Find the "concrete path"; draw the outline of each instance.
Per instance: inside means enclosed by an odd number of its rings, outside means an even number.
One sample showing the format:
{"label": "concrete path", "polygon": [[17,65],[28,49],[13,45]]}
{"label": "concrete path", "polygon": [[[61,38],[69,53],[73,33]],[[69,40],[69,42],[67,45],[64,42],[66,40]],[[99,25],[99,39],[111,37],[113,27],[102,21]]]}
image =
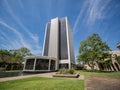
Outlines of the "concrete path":
{"label": "concrete path", "polygon": [[98,76],[94,77],[96,76],[92,77],[93,76],[89,77],[86,77],[85,82],[85,90],[120,90],[120,78],[106,77],[99,76],[101,77]]}
{"label": "concrete path", "polygon": [[[12,77],[0,78],[0,82],[9,81],[10,80],[14,80],[26,78],[33,77],[42,77],[49,78],[53,78],[52,75],[53,75],[57,72],[50,72],[48,73],[44,73],[36,74],[32,75],[34,74],[31,75],[19,76]],[[81,74],[79,78],[67,78],[70,79],[75,79],[80,80],[84,80],[84,76],[82,75]]]}

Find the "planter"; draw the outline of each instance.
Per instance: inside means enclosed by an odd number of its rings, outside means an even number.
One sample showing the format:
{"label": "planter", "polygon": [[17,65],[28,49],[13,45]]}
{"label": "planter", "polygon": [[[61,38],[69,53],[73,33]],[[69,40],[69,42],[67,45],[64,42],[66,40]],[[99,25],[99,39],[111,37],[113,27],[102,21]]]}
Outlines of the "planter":
{"label": "planter", "polygon": [[52,76],[54,77],[58,77],[71,78],[77,78],[81,75],[77,74],[56,74]]}

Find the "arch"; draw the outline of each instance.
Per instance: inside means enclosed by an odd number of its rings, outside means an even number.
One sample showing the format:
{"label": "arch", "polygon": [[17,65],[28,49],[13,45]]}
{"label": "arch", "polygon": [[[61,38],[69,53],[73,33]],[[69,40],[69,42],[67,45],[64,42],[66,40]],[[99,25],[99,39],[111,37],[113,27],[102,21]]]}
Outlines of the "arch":
{"label": "arch", "polygon": [[117,63],[115,61],[114,64],[118,70],[119,72],[120,70],[120,69]]}
{"label": "arch", "polygon": [[104,65],[103,67],[102,63],[99,63],[99,68],[101,71],[104,70]]}
{"label": "arch", "polygon": [[116,71],[116,70],[113,64],[110,65],[113,67],[114,71]]}

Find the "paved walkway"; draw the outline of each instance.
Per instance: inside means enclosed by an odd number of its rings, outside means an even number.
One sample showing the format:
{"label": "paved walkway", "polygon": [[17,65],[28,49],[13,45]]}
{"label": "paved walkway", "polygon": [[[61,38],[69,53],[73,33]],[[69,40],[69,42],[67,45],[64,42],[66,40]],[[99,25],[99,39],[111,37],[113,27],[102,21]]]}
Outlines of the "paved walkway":
{"label": "paved walkway", "polygon": [[87,77],[85,80],[85,90],[120,90],[120,78],[106,77],[99,76],[101,77],[97,76],[96,77],[94,76],[95,77],[90,76],[92,77]]}
{"label": "paved walkway", "polygon": [[[36,77],[40,77],[53,78],[52,75],[53,75],[57,72],[50,72],[48,73],[44,73],[36,74],[32,75],[34,74],[31,75],[19,76],[12,77],[0,78],[0,82],[12,80],[22,79],[23,78]],[[72,79],[83,80],[84,78],[84,76],[82,75],[80,75],[79,78],[69,78],[67,79]]]}

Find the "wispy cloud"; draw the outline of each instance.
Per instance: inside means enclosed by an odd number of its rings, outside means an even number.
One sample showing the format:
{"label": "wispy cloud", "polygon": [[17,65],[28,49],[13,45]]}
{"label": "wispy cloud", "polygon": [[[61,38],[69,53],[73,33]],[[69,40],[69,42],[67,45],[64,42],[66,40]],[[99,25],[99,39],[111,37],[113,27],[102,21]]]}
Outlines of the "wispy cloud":
{"label": "wispy cloud", "polygon": [[6,0],[5,1],[7,9],[10,14],[14,19],[14,20],[18,21],[17,22],[28,34],[35,42],[38,42],[38,37],[30,32],[27,28],[28,27],[25,27],[21,20],[16,16],[11,8]]}
{"label": "wispy cloud", "polygon": [[94,24],[95,22],[95,21],[106,18],[107,14],[106,16],[106,8],[110,2],[112,0],[104,0],[106,1],[100,0],[85,0],[84,3],[81,8],[75,22],[73,29],[73,31],[74,35],[77,31],[78,33],[78,30],[76,30],[78,25],[80,22],[87,26],[87,27]]}
{"label": "wispy cloud", "polygon": [[40,49],[42,48],[39,48],[29,42],[30,41],[25,40],[25,37],[24,39],[22,33],[21,33],[16,29],[13,27],[12,27],[8,24],[2,21],[0,21],[0,24],[6,28],[8,28],[5,30],[10,30],[14,33],[12,34],[16,36],[17,37],[13,40],[9,38],[8,39],[8,35],[1,31],[1,33],[3,36],[4,42],[7,38],[8,42],[10,42],[10,45],[3,43],[2,43],[1,47],[2,46],[9,49],[17,48],[23,46],[29,48],[32,52],[32,53],[36,54],[40,54]]}
{"label": "wispy cloud", "polygon": [[22,0],[18,0],[18,2],[21,8],[24,8],[24,6],[22,2]]}
{"label": "wispy cloud", "polygon": [[[17,41],[17,38],[15,39],[11,39],[13,38],[8,37],[7,33],[3,32],[4,29],[0,29],[0,39],[1,43],[0,46],[2,46],[4,48],[11,49],[21,47],[21,45],[19,41],[18,43],[18,40],[21,41],[18,39]],[[6,24],[5,23],[0,21],[0,25],[3,25],[5,27],[8,28],[8,24],[7,27],[6,26]],[[14,35],[14,31],[12,35],[13,37]],[[10,44],[6,44],[6,42],[8,43]],[[1,23],[2,23],[3,24],[1,24]],[[9,25],[9,27],[10,27],[10,26]],[[16,35],[15,34],[15,36],[16,36]],[[11,41],[13,42],[10,42]],[[24,45],[23,44],[23,46],[24,46]]]}
{"label": "wispy cloud", "polygon": [[[17,32],[19,31],[14,28],[5,23],[6,22],[0,21],[0,24],[12,31],[18,38],[20,42],[23,46],[26,46],[30,48],[30,46],[25,42],[27,41],[24,41],[22,34],[19,32]],[[8,36],[5,36],[5,33],[4,36],[6,37]],[[3,34],[3,33],[2,32],[2,34]]]}
{"label": "wispy cloud", "polygon": [[[28,29],[22,22],[14,13],[12,9],[9,5],[7,1],[5,0],[4,0],[7,12],[11,15],[14,20],[19,24],[22,29],[23,27],[23,30],[27,33],[25,34],[29,34],[28,35],[31,39],[32,43],[33,42],[32,46],[33,44],[36,48],[36,49],[31,47],[31,50],[34,50],[35,54],[37,53],[38,54],[39,53],[40,55],[41,51],[41,46],[39,44],[39,37],[35,34],[31,33]],[[21,7],[23,7],[23,5],[21,1],[19,1]],[[20,35],[18,34],[20,33],[17,33],[15,30],[14,32],[16,32],[16,34]],[[24,41],[20,41],[23,42],[24,44]],[[21,39],[21,38],[20,37],[20,39]],[[30,48],[30,47],[29,46],[29,48]],[[35,50],[36,50],[36,51],[35,52]]]}
{"label": "wispy cloud", "polygon": [[73,27],[73,34],[74,34],[79,30],[76,30],[78,24],[81,17],[81,11],[80,11],[78,16],[77,17],[77,18]]}
{"label": "wispy cloud", "polygon": [[106,18],[106,15],[105,14],[107,5],[109,4],[111,0],[104,0],[106,1],[98,0],[89,0],[88,4],[88,8],[87,12],[88,16],[87,21],[87,25],[95,24],[93,23],[97,20]]}
{"label": "wispy cloud", "polygon": [[77,27],[80,20],[81,19],[86,8],[86,2],[85,2],[80,10],[78,15],[75,21],[75,23],[73,27],[73,34],[74,34],[79,30],[76,30]]}

